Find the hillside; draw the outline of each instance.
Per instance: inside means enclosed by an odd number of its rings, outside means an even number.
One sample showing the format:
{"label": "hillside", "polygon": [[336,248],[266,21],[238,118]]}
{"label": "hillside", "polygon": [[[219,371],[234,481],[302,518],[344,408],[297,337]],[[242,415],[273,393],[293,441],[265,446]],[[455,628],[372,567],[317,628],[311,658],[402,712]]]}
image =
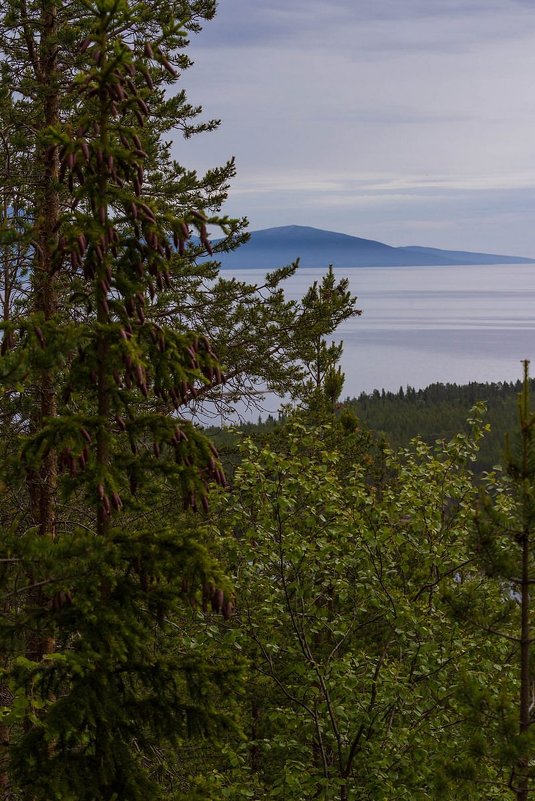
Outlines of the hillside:
{"label": "hillside", "polygon": [[492,254],[437,249],[416,246],[402,247],[392,247],[381,242],[305,226],[284,226],[251,232],[250,240],[233,253],[218,253],[217,258],[221,261],[222,269],[271,269],[288,264],[299,258],[303,267],[324,267],[331,264],[339,268],[386,266],[441,266],[467,264],[535,263],[534,259]]}

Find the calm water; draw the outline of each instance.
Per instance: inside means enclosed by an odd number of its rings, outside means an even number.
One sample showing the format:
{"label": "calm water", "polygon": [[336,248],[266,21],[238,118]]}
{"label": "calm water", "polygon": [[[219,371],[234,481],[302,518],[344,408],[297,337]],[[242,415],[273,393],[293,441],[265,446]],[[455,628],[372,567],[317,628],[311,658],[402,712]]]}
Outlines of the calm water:
{"label": "calm water", "polygon": [[[433,382],[454,382],[514,380],[521,377],[521,359],[532,359],[535,376],[535,265],[492,265],[480,266],[366,268],[336,269],[337,277],[348,276],[353,293],[357,295],[362,316],[346,322],[338,331],[345,345],[342,365],[346,375],[344,395],[353,396],[376,389],[398,390],[400,386],[423,387]],[[312,282],[321,278],[321,269],[301,269],[288,285],[291,297],[301,296]],[[239,276],[252,282],[262,280],[262,271],[240,271]]]}

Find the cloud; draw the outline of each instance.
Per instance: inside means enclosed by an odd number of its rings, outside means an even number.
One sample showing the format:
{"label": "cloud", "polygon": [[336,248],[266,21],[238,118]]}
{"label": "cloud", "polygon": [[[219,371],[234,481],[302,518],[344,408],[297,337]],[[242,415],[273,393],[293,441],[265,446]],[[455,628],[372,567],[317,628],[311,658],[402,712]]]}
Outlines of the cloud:
{"label": "cloud", "polygon": [[[301,0],[221,0],[218,17],[192,42],[193,67],[183,81],[192,102],[204,104],[208,115],[224,120],[219,133],[176,142],[175,156],[186,165],[203,169],[220,164],[235,154],[239,173],[232,188],[228,213],[249,216],[255,228],[288,223],[316,225],[385,240],[406,230],[410,242],[423,230],[430,245],[535,254],[535,228],[526,221],[526,208],[535,213],[535,111],[531,76],[535,73],[535,3],[520,0]],[[451,242],[440,237],[446,229],[453,233]]]}
{"label": "cloud", "polygon": [[397,194],[406,197],[420,196],[432,192],[488,192],[516,190],[535,190],[535,167],[530,170],[505,174],[486,173],[477,175],[422,175],[358,174],[352,176],[345,173],[322,179],[306,173],[271,172],[267,173],[258,172],[243,179],[238,178],[233,191],[235,195],[244,194],[281,194],[289,192],[316,193],[320,194],[334,192],[345,198],[357,194],[366,197],[387,195],[391,198]]}
{"label": "cloud", "polygon": [[228,0],[220,5],[218,15],[206,28],[195,44],[204,49],[248,48],[261,46],[285,49],[298,47],[304,42],[321,46],[334,36],[339,44],[366,53],[378,48],[428,50],[437,46],[461,48],[491,35],[495,38],[524,35],[526,25],[533,29],[535,22],[531,0],[416,0],[327,0]]}

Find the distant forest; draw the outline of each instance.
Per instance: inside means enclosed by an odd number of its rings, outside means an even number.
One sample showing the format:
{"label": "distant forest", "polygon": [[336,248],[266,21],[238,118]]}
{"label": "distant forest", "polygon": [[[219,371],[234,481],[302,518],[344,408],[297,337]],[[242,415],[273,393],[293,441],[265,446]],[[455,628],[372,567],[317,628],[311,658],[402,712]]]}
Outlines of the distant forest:
{"label": "distant forest", "polygon": [[[481,443],[479,454],[473,468],[478,475],[502,463],[504,458],[508,433],[518,431],[518,398],[522,388],[522,381],[511,382],[484,383],[472,382],[466,385],[434,383],[423,389],[406,388],[400,387],[398,392],[376,391],[370,394],[362,393],[356,398],[347,398],[340,407],[340,412],[349,409],[355,413],[363,425],[382,438],[394,449],[407,446],[413,438],[419,437],[429,444],[441,439],[449,440],[459,432],[468,429],[467,422],[471,409],[478,401],[484,401],[487,407],[486,422],[491,426]],[[276,427],[280,421],[270,415],[266,420],[253,424],[247,424],[241,429],[249,433],[268,431]],[[532,394],[535,387],[535,380],[530,380],[530,387]],[[226,445],[230,445],[230,438],[225,436]]]}
{"label": "distant forest", "polygon": [[[347,400],[347,404],[372,431],[383,433],[391,446],[395,448],[405,446],[417,435],[430,444],[438,439],[450,439],[458,432],[467,429],[466,421],[471,408],[479,401],[485,401],[487,408],[486,420],[490,425],[490,430],[482,441],[475,469],[478,473],[489,470],[503,461],[507,434],[518,430],[518,398],[522,388],[522,381],[512,382],[484,383],[472,382],[466,385],[435,383],[424,389],[402,388],[396,393],[375,391],[369,395],[363,393],[356,399]],[[532,379],[530,388],[533,393],[535,383]]]}

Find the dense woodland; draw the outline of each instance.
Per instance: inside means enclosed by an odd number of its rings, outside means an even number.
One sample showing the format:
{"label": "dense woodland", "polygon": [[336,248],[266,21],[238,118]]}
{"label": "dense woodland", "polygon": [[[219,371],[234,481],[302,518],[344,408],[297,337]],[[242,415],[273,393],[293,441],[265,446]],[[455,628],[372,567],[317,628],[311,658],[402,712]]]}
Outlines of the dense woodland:
{"label": "dense woodland", "polygon": [[[468,432],[471,410],[477,404],[484,403],[484,418],[489,427],[479,445],[472,469],[477,476],[501,466],[507,458],[510,434],[518,428],[518,399],[522,391],[522,381],[513,382],[483,383],[473,382],[467,385],[437,383],[422,389],[401,386],[397,393],[376,390],[371,394],[363,393],[357,398],[348,398],[342,403],[338,403],[334,414],[343,419],[349,411],[356,415],[363,429],[369,429],[377,446],[382,444],[396,450],[407,447],[415,437],[432,446],[437,440],[451,440],[457,433]],[[208,429],[209,434],[219,445],[228,469],[232,469],[238,441],[238,432],[257,438],[281,428],[287,419],[285,411],[276,417],[259,415],[257,423],[243,423],[239,426],[222,428],[213,426]],[[530,379],[529,388],[532,393],[535,388],[535,382]]]}
{"label": "dense woodland", "polygon": [[[471,801],[528,801],[534,794],[532,619],[529,590],[535,579],[535,456],[527,363],[520,386],[441,387],[366,397],[342,405],[341,347],[329,343],[340,322],[358,313],[357,301],[331,269],[298,301],[285,297],[285,280],[299,265],[275,268],[260,287],[218,275],[217,254],[246,240],[246,220],[230,220],[221,213],[235,166],[232,160],[199,176],[187,163],[187,139],[218,126],[186,99],[187,44],[216,13],[214,0],[71,0],[5,0],[0,13],[0,310],[0,791],[4,801],[145,801],[151,800],[422,801],[465,798]],[[265,388],[292,399],[279,423],[213,437],[195,421],[231,414],[237,402],[256,408]],[[501,470],[490,470],[499,448],[490,440],[510,425],[512,433]],[[172,158],[171,136],[182,133],[184,164]],[[222,233],[213,247],[208,225]]]}
{"label": "dense woodland", "polygon": [[[411,439],[418,436],[430,444],[439,439],[449,440],[459,432],[466,431],[471,408],[477,403],[485,402],[485,419],[490,427],[480,445],[473,469],[480,474],[502,464],[507,456],[507,436],[516,430],[518,421],[518,399],[522,389],[522,381],[513,382],[485,383],[474,382],[467,385],[445,384],[433,384],[424,389],[416,390],[410,387],[402,388],[396,393],[374,391],[371,395],[363,394],[357,398],[346,402],[364,424],[374,431],[385,436],[390,446],[395,448],[407,446]],[[534,390],[534,381],[529,381],[530,392]]]}

